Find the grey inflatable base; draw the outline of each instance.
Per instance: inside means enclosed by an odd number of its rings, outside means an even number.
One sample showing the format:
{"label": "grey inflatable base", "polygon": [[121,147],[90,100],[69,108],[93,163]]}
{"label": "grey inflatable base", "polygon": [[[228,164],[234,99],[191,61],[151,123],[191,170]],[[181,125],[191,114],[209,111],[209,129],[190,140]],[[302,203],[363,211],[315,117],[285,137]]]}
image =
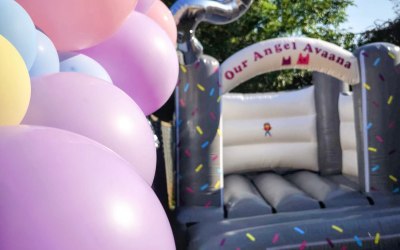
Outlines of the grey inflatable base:
{"label": "grey inflatable base", "polygon": [[350,206],[369,205],[368,199],[358,191],[357,184],[349,178],[341,175],[324,177],[312,172],[304,171],[300,171],[288,175],[282,176],[275,173],[263,173],[252,176],[238,175],[230,175],[225,177],[224,200],[227,218],[236,218],[268,214],[272,212],[282,212],[303,211],[313,209],[341,207]]}
{"label": "grey inflatable base", "polygon": [[285,177],[307,194],[313,198],[321,202],[324,206],[328,208],[333,207],[339,207],[361,205],[369,205],[368,201],[361,193],[354,189],[350,187],[338,184],[326,178],[320,176],[316,174],[304,171],[302,171],[289,175]]}
{"label": "grey inflatable base", "polygon": [[[201,223],[189,228],[190,242],[189,249],[238,249],[289,249],[299,249],[303,243],[309,248],[320,249],[331,249],[331,243],[337,249],[341,249],[340,246],[347,246],[347,249],[357,249],[361,243],[365,249],[397,249],[400,241],[400,210],[400,197],[391,196],[392,206],[364,206],[344,208],[306,211],[259,216],[247,218],[228,220],[212,223]],[[381,235],[379,244],[375,245],[374,240],[377,232]],[[342,232],[336,231],[333,226],[343,230]]]}
{"label": "grey inflatable base", "polygon": [[219,207],[182,207],[184,208],[179,208],[177,212],[177,219],[179,223],[184,224],[189,223],[195,221],[215,221],[222,220],[224,217],[224,213],[223,208]]}
{"label": "grey inflatable base", "polygon": [[225,189],[224,187],[224,202],[227,213],[227,217],[230,218],[246,217],[250,216],[261,215],[272,213],[272,208],[265,202],[249,179],[241,175],[229,175],[224,180]]}
{"label": "grey inflatable base", "polygon": [[283,212],[303,210],[316,209],[320,208],[318,201],[308,196],[302,191],[297,188],[291,183],[278,174],[272,173],[265,173],[261,174],[254,178],[254,182],[260,192],[267,202],[279,212]]}

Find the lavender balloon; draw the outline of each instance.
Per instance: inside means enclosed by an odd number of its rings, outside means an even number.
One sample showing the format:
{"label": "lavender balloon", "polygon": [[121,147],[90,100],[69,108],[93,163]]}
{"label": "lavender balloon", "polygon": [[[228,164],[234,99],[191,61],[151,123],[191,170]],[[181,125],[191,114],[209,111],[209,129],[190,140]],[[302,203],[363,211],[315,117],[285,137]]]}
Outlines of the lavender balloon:
{"label": "lavender balloon", "polygon": [[135,101],[142,109],[146,115],[155,111],[163,105],[172,94],[177,82],[179,66],[175,48],[167,34],[158,24],[148,17],[138,12],[133,12],[113,37],[103,43],[82,52],[99,62],[107,71],[110,75],[115,85],[119,87],[135,100]]}
{"label": "lavender balloon", "polygon": [[154,3],[155,2],[161,0],[138,0],[136,7],[135,6],[135,11],[145,14],[147,13],[150,8]]}
{"label": "lavender balloon", "polygon": [[85,137],[65,131],[52,128],[23,126],[0,127],[0,198],[1,202],[0,213],[0,249],[14,250],[19,249],[55,249],[59,250],[86,249],[114,250],[119,249],[175,249],[174,242],[169,223],[160,203],[150,187],[129,165],[126,161],[110,150],[98,143]]}
{"label": "lavender balloon", "polygon": [[39,125],[59,128],[71,131],[86,136],[99,142],[113,150],[131,163],[142,177],[151,185],[155,174],[156,158],[156,150],[152,131],[144,114],[134,101],[121,90],[113,85],[97,78],[77,73],[68,73],[64,72],[32,79],[32,94],[30,104],[26,115],[22,123],[32,125]]}

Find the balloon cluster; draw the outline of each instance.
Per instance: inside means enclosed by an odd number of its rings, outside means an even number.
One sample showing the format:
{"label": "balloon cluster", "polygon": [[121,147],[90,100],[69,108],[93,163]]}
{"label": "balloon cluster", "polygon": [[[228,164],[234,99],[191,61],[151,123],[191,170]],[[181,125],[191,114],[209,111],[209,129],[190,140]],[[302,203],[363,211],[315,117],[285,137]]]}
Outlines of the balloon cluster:
{"label": "balloon cluster", "polygon": [[153,133],[145,117],[162,106],[172,94],[177,82],[179,67],[175,49],[177,32],[172,14],[162,1],[156,0],[0,0],[0,222],[0,249],[175,249],[174,241],[169,223],[160,203],[151,188],[155,172],[156,152]]}

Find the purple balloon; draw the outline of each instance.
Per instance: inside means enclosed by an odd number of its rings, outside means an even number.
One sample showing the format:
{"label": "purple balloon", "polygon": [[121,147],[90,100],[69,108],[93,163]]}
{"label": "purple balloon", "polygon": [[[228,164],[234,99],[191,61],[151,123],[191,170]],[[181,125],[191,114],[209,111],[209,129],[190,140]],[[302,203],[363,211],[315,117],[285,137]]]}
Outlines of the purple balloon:
{"label": "purple balloon", "polygon": [[66,131],[51,128],[27,126],[15,126],[13,127],[0,127],[0,235],[0,249],[52,249],[63,250],[80,249],[91,250],[100,249],[105,250],[128,249],[175,249],[174,242],[170,226],[164,211],[153,191],[143,179],[130,167],[129,163],[110,150],[98,143],[85,137]]}
{"label": "purple balloon", "polygon": [[64,129],[86,136],[99,142],[113,150],[128,161],[151,186],[154,177],[156,164],[156,151],[153,133],[144,114],[134,101],[121,90],[115,86],[100,79],[79,73],[64,72],[32,79],[32,91],[30,104],[22,124],[39,125]]}
{"label": "purple balloon", "polygon": [[136,7],[135,6],[135,11],[145,14],[147,14],[148,11],[155,1],[160,1],[158,0],[138,0]]}
{"label": "purple balloon", "polygon": [[146,115],[151,114],[162,106],[169,98],[173,92],[177,82],[179,67],[175,47],[165,31],[156,23],[150,18],[138,12],[133,12],[113,37],[98,45],[82,52],[99,62],[107,71],[110,75],[115,85],[119,87],[135,100],[135,101],[142,109]]}

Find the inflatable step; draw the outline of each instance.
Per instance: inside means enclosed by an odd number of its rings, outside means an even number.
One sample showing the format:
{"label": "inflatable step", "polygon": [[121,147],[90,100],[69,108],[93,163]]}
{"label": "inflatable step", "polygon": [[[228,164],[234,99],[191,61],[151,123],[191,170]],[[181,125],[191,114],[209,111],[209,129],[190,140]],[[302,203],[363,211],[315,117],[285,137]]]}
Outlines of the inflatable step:
{"label": "inflatable step", "polygon": [[320,208],[318,201],[308,196],[302,191],[279,175],[272,173],[265,173],[257,176],[253,180],[257,188],[260,192],[266,201],[278,212],[286,212],[304,210],[316,209]]}
{"label": "inflatable step", "polygon": [[392,212],[399,212],[400,198],[399,196],[393,197],[391,202],[386,206],[375,205],[373,206],[366,206],[350,207],[314,210],[303,211],[286,213],[274,214],[245,218],[222,220],[224,221],[206,222],[197,224],[189,228],[189,234],[192,240],[197,241],[205,240],[214,235],[229,231],[264,225],[273,225],[277,223],[292,222],[296,222],[321,218],[328,219],[342,218],[343,215],[352,216],[356,216],[366,212],[373,217],[378,216],[381,211]]}
{"label": "inflatable step", "polygon": [[233,218],[254,216],[259,215],[268,214],[272,213],[272,208],[268,205],[255,188],[248,178],[244,177],[245,176],[235,174],[225,177],[224,182],[224,202],[228,218]]}
{"label": "inflatable step", "polygon": [[360,192],[349,187],[339,185],[333,182],[326,178],[322,177],[317,174],[306,171],[301,171],[285,176],[285,178],[298,187],[307,194],[313,198],[323,203],[325,207],[329,208],[332,207],[340,207],[349,206],[368,205],[369,203],[367,197],[363,196]]}
{"label": "inflatable step", "polygon": [[209,250],[216,249],[309,249],[343,249],[344,246],[347,249],[399,249],[400,237],[400,227],[398,227],[400,220],[399,209],[396,211],[382,211],[373,215],[365,213],[358,215],[347,215],[343,214],[341,218],[330,219],[322,218],[303,221],[289,222],[245,228],[229,231],[219,234],[215,234],[207,239],[200,241],[191,241],[188,249],[205,249]]}

